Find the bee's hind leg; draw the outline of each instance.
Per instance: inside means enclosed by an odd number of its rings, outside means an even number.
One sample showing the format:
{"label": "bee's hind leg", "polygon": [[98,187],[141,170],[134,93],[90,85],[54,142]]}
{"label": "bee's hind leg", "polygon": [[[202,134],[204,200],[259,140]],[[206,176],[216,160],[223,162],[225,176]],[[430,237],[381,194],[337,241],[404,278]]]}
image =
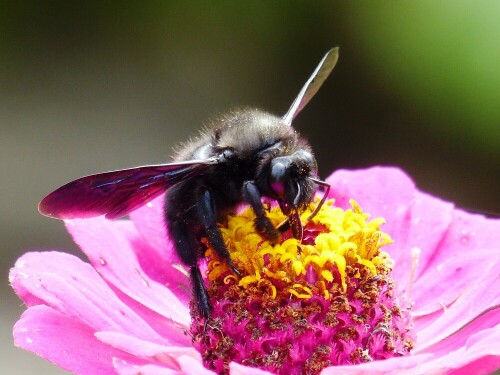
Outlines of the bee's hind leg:
{"label": "bee's hind leg", "polygon": [[200,314],[205,317],[207,321],[211,314],[212,308],[210,302],[208,293],[206,288],[200,271],[197,265],[190,267],[190,276],[193,287],[193,290]]}
{"label": "bee's hind leg", "polygon": [[190,271],[190,277],[194,295],[199,313],[207,319],[210,317],[212,310],[210,303],[209,296],[202,276],[197,263],[201,256],[200,245],[190,225],[188,225],[182,217],[169,221],[168,226],[171,235],[174,241],[177,252],[183,263],[189,267]]}

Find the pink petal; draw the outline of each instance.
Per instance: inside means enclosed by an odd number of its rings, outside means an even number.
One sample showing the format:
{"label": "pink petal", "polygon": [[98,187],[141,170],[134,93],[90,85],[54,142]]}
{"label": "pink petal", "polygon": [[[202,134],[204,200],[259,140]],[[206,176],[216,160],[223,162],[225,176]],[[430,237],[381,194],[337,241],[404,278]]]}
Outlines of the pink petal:
{"label": "pink petal", "polygon": [[182,373],[190,375],[192,374],[201,375],[215,375],[215,373],[207,369],[203,366],[201,362],[191,357],[192,356],[183,355],[178,358],[178,362],[181,364]]}
{"label": "pink petal", "polygon": [[133,235],[136,231],[132,223],[124,220],[118,221],[110,221],[100,217],[89,219],[77,219],[66,222],[67,228],[75,241],[85,253],[96,270],[109,282],[121,291],[144,306],[166,317],[166,321],[173,321],[179,326],[188,327],[190,319],[188,308],[166,287],[149,278],[142,269],[132,247],[127,238]]}
{"label": "pink petal", "polygon": [[364,211],[368,212],[374,216],[383,216],[388,222],[387,226],[393,225],[399,222],[406,216],[409,204],[414,199],[415,188],[414,184],[408,176],[398,168],[390,167],[373,167],[373,168],[354,170],[345,170],[341,169],[334,172],[327,180],[331,185],[330,197],[335,199],[335,204],[343,208],[350,208],[349,200],[354,199],[360,204]]}
{"label": "pink petal", "polygon": [[[456,347],[463,345],[459,340],[467,338],[455,334],[475,319],[495,306],[500,306],[500,289],[498,286],[500,281],[498,264],[499,255],[490,262],[484,261],[481,270],[482,275],[476,272],[476,279],[471,279],[469,285],[464,289],[459,297],[449,308],[445,309],[441,316],[430,325],[418,332],[417,350],[421,351],[447,338],[453,339],[457,341]],[[482,317],[489,319],[492,324],[496,324],[499,320],[500,314],[500,310],[496,310]]]}
{"label": "pink petal", "polygon": [[[479,285],[479,280],[483,279],[486,270],[491,269],[494,265],[498,269],[500,263],[499,256],[494,254],[489,250],[480,250],[472,254],[465,252],[445,260],[434,270],[429,270],[415,283],[413,291],[413,298],[416,301],[413,316],[418,317],[432,313],[436,311],[441,311],[452,304],[456,300],[462,297],[463,293],[473,285]],[[500,289],[491,287],[495,284],[488,284],[486,279],[481,286],[485,289]],[[489,280],[489,282],[494,282],[494,280]]]}
{"label": "pink petal", "polygon": [[424,364],[432,358],[432,355],[428,354],[421,354],[405,357],[396,357],[385,360],[366,363],[356,365],[332,366],[324,369],[320,374],[321,375],[372,375],[410,375],[425,374],[420,372],[416,371],[419,365]]}
{"label": "pink petal", "polygon": [[154,330],[162,337],[164,338],[165,342],[171,345],[181,346],[184,347],[191,346],[191,338],[186,333],[186,327],[166,318],[158,313],[146,307],[140,303],[126,295],[114,287],[114,291],[119,298],[134,311]]}
{"label": "pink petal", "polygon": [[90,265],[71,255],[57,252],[43,252],[41,253],[27,253],[20,258],[10,273],[10,281],[15,291],[29,306],[42,303],[51,307],[75,321],[80,322],[93,330],[110,330],[129,333],[145,339],[160,342],[166,341],[155,332],[132,310],[120,300],[116,296]]}
{"label": "pink petal", "polygon": [[116,372],[121,375],[177,375],[181,373],[179,371],[168,368],[155,364],[145,364],[141,362],[130,360],[128,361],[121,358],[113,358],[113,366]]}
{"label": "pink petal", "polygon": [[168,236],[164,216],[164,195],[163,195],[149,202],[149,203],[134,211],[130,215],[130,217],[138,231],[145,241],[153,247],[157,253],[159,259],[165,259],[166,262],[171,263],[181,263],[175,252],[172,242],[168,240]]}
{"label": "pink petal", "polygon": [[23,349],[33,352],[67,370],[77,374],[106,374],[113,373],[112,358],[119,355],[129,359],[128,355],[106,345],[98,341],[93,335],[93,330],[78,321],[73,320],[45,305],[38,305],[27,309],[14,327],[14,339],[15,345]]}
{"label": "pink petal", "polygon": [[500,244],[500,220],[486,218],[482,215],[468,213],[461,210],[455,210],[451,224],[444,240],[440,245],[437,256],[433,258],[426,268],[427,269],[431,266],[440,264],[444,260],[459,253],[467,252],[473,255],[476,250],[489,249],[492,254],[499,254]]}
{"label": "pink petal", "polygon": [[181,265],[182,263],[176,253],[173,243],[169,238],[167,232],[164,217],[164,195],[155,199],[139,209],[131,213],[130,217],[143,241],[133,241],[136,243],[146,244],[149,246],[141,246],[136,250],[136,254],[143,269],[151,279],[168,286],[171,291],[187,306],[191,298],[191,291],[189,278],[186,273],[182,273],[176,268],[172,268],[172,265]]}
{"label": "pink petal", "polygon": [[426,363],[419,367],[419,373],[426,374],[439,374],[448,373],[465,375],[470,374],[480,375],[481,374],[489,374],[500,368],[500,324],[495,327],[484,330],[470,337],[465,346],[444,356],[437,358]]}
{"label": "pink petal", "polygon": [[415,308],[415,314],[420,315],[428,314],[439,310],[453,302],[461,293],[483,273],[483,267],[493,263],[500,267],[500,262],[498,257],[500,246],[500,220],[487,219],[480,215],[472,215],[456,209],[453,215],[453,219],[445,236],[437,248],[433,257],[427,259],[424,272],[414,285],[414,297],[417,302]]}
{"label": "pink petal", "polygon": [[[420,353],[431,353],[436,356],[442,356],[452,352],[465,346],[470,337],[482,331],[487,330],[495,326],[500,320],[500,313],[499,306],[488,310],[476,317],[474,317],[472,321],[466,322],[456,331],[449,336],[433,344],[428,345],[424,342],[417,341],[416,349],[414,350],[413,354]],[[417,328],[414,332],[418,332]]]}
{"label": "pink petal", "polygon": [[114,332],[96,332],[95,335],[100,341],[107,344],[112,347],[128,353],[136,357],[147,361],[160,363],[164,366],[169,367],[175,370],[180,370],[181,366],[176,359],[182,356],[190,356],[201,363],[201,355],[191,346],[182,347],[178,346],[168,346],[157,344],[140,339],[130,335]]}
{"label": "pink petal", "polygon": [[407,225],[407,237],[405,241],[400,243],[396,242],[392,247],[391,252],[391,256],[395,253],[402,255],[393,272],[393,277],[397,280],[401,280],[410,281],[408,276],[411,269],[411,258],[408,257],[414,250],[419,252],[417,267],[415,271],[415,279],[417,279],[425,270],[430,259],[434,257],[435,252],[446,233],[452,220],[454,205],[448,202],[443,201],[427,194],[416,191],[409,207],[410,210],[409,221],[403,225]]}
{"label": "pink petal", "polygon": [[144,239],[139,233],[134,232],[126,233],[128,241],[133,249],[141,268],[148,278],[160,284],[167,286],[170,291],[176,296],[183,305],[187,306],[192,297],[190,281],[185,267],[178,263],[168,263],[164,256],[148,243]]}

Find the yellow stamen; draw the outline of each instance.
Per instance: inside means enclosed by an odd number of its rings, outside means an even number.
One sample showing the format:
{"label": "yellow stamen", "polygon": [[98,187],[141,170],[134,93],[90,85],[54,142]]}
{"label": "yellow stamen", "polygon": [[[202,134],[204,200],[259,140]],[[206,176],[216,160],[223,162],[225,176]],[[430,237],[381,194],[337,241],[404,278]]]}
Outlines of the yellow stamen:
{"label": "yellow stamen", "polygon": [[[234,283],[245,289],[253,285],[268,290],[274,300],[278,294],[288,294],[300,299],[306,299],[318,294],[328,300],[339,293],[346,293],[348,278],[360,278],[365,275],[387,274],[393,266],[393,261],[386,252],[381,251],[381,247],[392,242],[390,236],[380,230],[380,226],[386,222],[382,217],[369,220],[369,214],[363,212],[361,208],[354,200],[350,200],[351,208],[346,210],[333,206],[333,201],[326,202],[312,221],[306,224],[302,243],[289,235],[284,234],[285,240],[281,243],[273,245],[256,233],[254,226],[255,215],[252,209],[248,208],[238,215],[229,216],[226,224],[220,227],[233,262],[242,274],[241,279],[234,276],[226,263],[219,261],[214,251],[209,247],[206,254],[208,258],[208,280],[223,280],[225,284]],[[286,219],[278,207],[273,207],[267,214],[273,224],[277,225]],[[312,203],[301,215],[304,221],[315,210]]]}
{"label": "yellow stamen", "polygon": [[227,275],[224,279],[224,284],[229,284],[231,281],[229,280],[234,280],[232,281],[237,282],[238,281],[236,276],[234,275]]}
{"label": "yellow stamen", "polygon": [[[301,284],[295,284],[292,286],[293,287],[288,289],[289,292],[299,298],[306,299],[312,297],[313,294],[310,288]],[[298,288],[303,290],[306,293],[301,293],[297,292],[294,288]]]}
{"label": "yellow stamen", "polygon": [[261,279],[260,279],[257,284],[259,287],[264,286],[271,290],[271,298],[274,299],[275,299],[277,295],[277,291],[275,286],[267,280]]}

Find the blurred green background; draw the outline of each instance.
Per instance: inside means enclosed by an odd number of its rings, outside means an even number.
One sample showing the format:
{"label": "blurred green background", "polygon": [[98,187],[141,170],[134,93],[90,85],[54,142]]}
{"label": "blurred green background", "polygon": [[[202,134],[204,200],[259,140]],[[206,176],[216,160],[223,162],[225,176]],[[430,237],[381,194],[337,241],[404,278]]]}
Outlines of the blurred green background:
{"label": "blurred green background", "polygon": [[206,119],[235,106],[250,105],[282,115],[325,52],[333,46],[340,46],[340,61],[330,79],[296,120],[295,125],[314,145],[323,178],[335,169],[387,164],[400,166],[410,174],[421,189],[475,211],[500,212],[500,77],[498,66],[500,59],[500,1],[437,1],[399,2],[373,1],[214,2],[112,2],[20,1],[0,3],[0,130],[2,279],[1,346],[0,369],[9,374],[64,373],[35,356],[12,347],[11,327],[24,308],[8,287],[7,272],[21,253],[35,249],[62,249],[77,252],[61,223],[41,217],[37,212],[37,202],[47,193],[67,181],[91,173],[169,160],[172,146],[194,133]]}

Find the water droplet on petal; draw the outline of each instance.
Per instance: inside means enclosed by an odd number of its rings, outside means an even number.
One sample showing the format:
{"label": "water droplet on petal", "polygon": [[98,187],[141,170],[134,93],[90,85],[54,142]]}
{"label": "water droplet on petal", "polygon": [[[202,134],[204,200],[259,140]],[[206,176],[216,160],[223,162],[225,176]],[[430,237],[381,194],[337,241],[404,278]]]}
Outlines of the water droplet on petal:
{"label": "water droplet on petal", "polygon": [[32,344],[33,342],[33,341],[30,337],[26,337],[26,343],[28,344]]}
{"label": "water droplet on petal", "polygon": [[145,205],[149,208],[152,208],[153,207],[153,203],[151,202],[149,202]]}
{"label": "water droplet on petal", "polygon": [[464,229],[460,232],[461,234],[460,242],[463,244],[464,244],[468,243],[470,239],[470,235],[468,231]]}
{"label": "water droplet on petal", "polygon": [[107,265],[107,261],[102,257],[99,258],[99,263],[103,266]]}

